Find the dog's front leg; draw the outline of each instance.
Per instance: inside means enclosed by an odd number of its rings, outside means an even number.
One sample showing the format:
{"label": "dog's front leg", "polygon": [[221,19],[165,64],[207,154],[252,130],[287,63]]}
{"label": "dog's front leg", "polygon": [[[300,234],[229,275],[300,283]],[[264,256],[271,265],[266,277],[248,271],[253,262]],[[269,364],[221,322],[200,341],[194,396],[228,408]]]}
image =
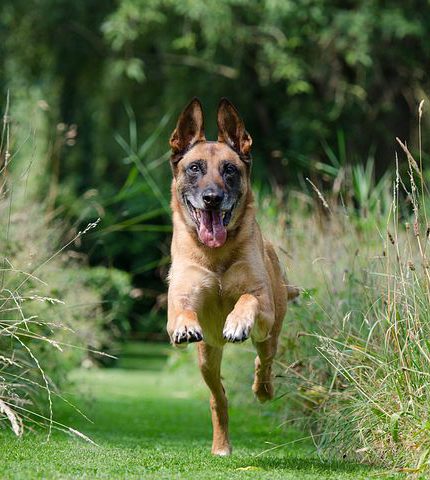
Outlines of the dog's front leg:
{"label": "dog's front leg", "polygon": [[207,274],[199,269],[192,267],[184,268],[180,270],[173,266],[170,276],[170,281],[168,295],[168,317],[167,330],[173,345],[178,346],[201,341],[203,337],[202,327],[199,323],[197,312],[206,288],[210,285],[211,277],[207,278]]}
{"label": "dog's front leg", "polygon": [[223,336],[225,340],[235,343],[244,341],[251,335],[255,341],[261,342],[265,340],[269,335],[274,322],[274,315],[268,299],[265,294],[258,295],[248,294],[242,294],[236,303],[232,312],[227,316],[223,331]]}
{"label": "dog's front leg", "polygon": [[169,309],[167,330],[173,345],[177,346],[189,343],[198,342],[202,340],[203,338],[202,330],[199,324],[196,311],[189,309],[177,309],[173,307]]}

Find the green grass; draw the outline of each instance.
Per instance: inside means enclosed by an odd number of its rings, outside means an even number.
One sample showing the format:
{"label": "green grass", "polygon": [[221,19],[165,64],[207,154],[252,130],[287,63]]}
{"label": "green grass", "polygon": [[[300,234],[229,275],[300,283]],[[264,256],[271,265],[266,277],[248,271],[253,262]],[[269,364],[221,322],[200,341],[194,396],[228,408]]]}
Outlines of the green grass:
{"label": "green grass", "polygon": [[[210,455],[211,431],[207,393],[196,371],[187,367],[165,369],[163,357],[164,346],[160,352],[152,351],[154,358],[146,370],[117,368],[109,369],[78,370],[73,373],[74,389],[67,397],[93,420],[92,424],[70,408],[57,407],[57,419],[90,436],[99,447],[57,431],[47,444],[43,433],[29,433],[19,440],[4,430],[0,437],[0,478],[15,479],[51,478],[126,479],[135,478],[158,479],[365,479],[372,472],[369,468],[340,462],[331,464],[321,462],[308,442],[300,442],[266,453],[260,454],[272,445],[293,442],[302,437],[302,433],[277,429],[270,415],[270,408],[241,409],[239,405],[231,407],[231,434],[234,450],[231,458],[216,458]],[[133,346],[133,355],[137,356]]]}

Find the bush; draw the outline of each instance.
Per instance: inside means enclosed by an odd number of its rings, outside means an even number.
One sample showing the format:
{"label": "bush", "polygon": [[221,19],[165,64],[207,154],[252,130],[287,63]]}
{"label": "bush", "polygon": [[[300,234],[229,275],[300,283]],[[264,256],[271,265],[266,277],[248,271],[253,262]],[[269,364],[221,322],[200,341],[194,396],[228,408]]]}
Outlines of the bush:
{"label": "bush", "polygon": [[99,351],[108,349],[114,337],[119,337],[124,328],[130,297],[131,287],[127,273],[104,268],[90,269],[87,264],[86,257],[71,249],[84,234],[96,227],[98,222],[90,223],[84,231],[73,234],[63,221],[56,220],[55,212],[35,201],[27,191],[27,177],[17,168],[11,171],[11,167],[16,167],[16,155],[11,157],[8,118],[5,114],[5,129],[3,133],[0,148],[0,204],[0,426],[9,425],[16,434],[20,435],[32,425],[46,425],[50,434],[53,427],[74,431],[54,421],[52,402],[53,396],[60,396],[61,388],[67,378],[67,373],[87,359],[89,354],[96,354],[99,359],[107,356]]}
{"label": "bush", "polygon": [[101,332],[102,318],[100,308],[100,298],[95,290],[84,288],[82,284],[70,282],[69,272],[79,272],[79,265],[65,253],[60,253],[49,260],[58,245],[61,230],[58,225],[47,223],[42,206],[35,206],[15,210],[10,206],[9,199],[5,197],[0,205],[2,224],[0,235],[0,250],[6,254],[1,260],[0,287],[0,333],[1,369],[0,400],[4,419],[9,418],[16,434],[22,434],[25,419],[39,425],[48,419],[50,429],[52,425],[52,397],[70,369],[80,363],[86,355],[87,346],[98,350],[102,340]]}

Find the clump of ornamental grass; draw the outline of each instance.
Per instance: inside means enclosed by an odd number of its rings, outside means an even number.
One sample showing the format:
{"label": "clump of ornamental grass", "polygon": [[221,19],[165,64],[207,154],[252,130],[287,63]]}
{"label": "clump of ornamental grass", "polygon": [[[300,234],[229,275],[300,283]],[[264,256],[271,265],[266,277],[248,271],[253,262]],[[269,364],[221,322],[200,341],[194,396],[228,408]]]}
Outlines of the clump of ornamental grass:
{"label": "clump of ornamental grass", "polygon": [[[321,210],[308,212],[303,204],[289,218],[289,226],[278,224],[267,230],[282,249],[291,253],[289,276],[303,288],[300,304],[291,308],[282,340],[280,360],[277,367],[278,379],[278,398],[288,398],[289,406],[285,421],[300,417],[310,426],[312,439],[323,454],[381,464],[388,467],[420,474],[429,468],[430,452],[430,258],[430,226],[427,213],[429,194],[423,173],[421,154],[417,163],[406,144],[398,140],[404,160],[396,159],[395,178],[390,190],[385,186],[385,195],[391,195],[388,211],[367,212],[367,218],[363,219],[356,202],[351,206],[327,199]],[[313,184],[318,200],[327,197]],[[289,231],[289,237],[283,240],[281,234]]]}
{"label": "clump of ornamental grass", "polygon": [[[26,178],[9,172],[15,155],[11,153],[10,120],[7,106],[3,121],[0,149],[0,428],[10,427],[18,437],[26,431],[40,426],[46,428],[48,439],[54,427],[89,440],[83,434],[56,421],[54,415],[53,399],[61,396],[59,386],[66,372],[78,364],[87,354],[88,349],[99,344],[100,299],[95,292],[83,288],[79,283],[79,264],[67,254],[67,248],[88,231],[97,226],[97,222],[91,224],[83,231],[76,233],[63,247],[58,247],[62,230],[61,225],[50,220],[43,206],[31,202],[14,204],[14,194],[25,188]],[[75,277],[76,285],[70,284]]]}
{"label": "clump of ornamental grass", "polygon": [[[33,253],[35,257],[26,272],[19,263],[20,255],[8,248],[8,240],[0,233],[0,243],[2,250],[10,253],[10,257],[3,257],[0,273],[0,421],[8,422],[14,433],[19,436],[23,434],[25,428],[38,425],[47,427],[49,437],[53,427],[67,429],[53,420],[53,396],[61,397],[59,387],[63,380],[66,372],[79,363],[79,359],[84,358],[89,345],[97,345],[98,330],[94,321],[84,325],[85,315],[94,314],[99,305],[100,299],[92,292],[74,295],[63,283],[64,269],[68,275],[76,268],[69,266],[58,250],[41,261],[40,255],[46,256],[46,251]],[[40,211],[29,210],[35,214],[29,217],[23,213],[27,225],[34,222],[30,230],[38,229],[49,235],[57,233],[48,224],[41,225],[34,221],[35,215],[40,215]],[[9,237],[15,237],[14,227],[20,225],[23,220],[11,213]],[[70,311],[68,301],[84,302],[84,308],[78,308],[79,313]],[[57,280],[54,290],[45,280]],[[36,245],[28,243],[26,248],[32,251]],[[84,316],[80,322],[75,321],[78,314]],[[90,224],[86,230],[94,228],[96,224]],[[0,213],[4,213],[2,206],[0,201]],[[75,239],[85,233],[78,233]],[[14,249],[19,242],[13,242]],[[36,247],[42,247],[40,242]]]}

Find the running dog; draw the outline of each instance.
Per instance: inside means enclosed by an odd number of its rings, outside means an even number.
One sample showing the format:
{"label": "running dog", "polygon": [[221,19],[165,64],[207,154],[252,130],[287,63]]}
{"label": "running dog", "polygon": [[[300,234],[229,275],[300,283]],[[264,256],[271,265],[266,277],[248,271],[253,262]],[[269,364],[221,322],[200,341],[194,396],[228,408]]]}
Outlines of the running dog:
{"label": "running dog", "polygon": [[170,141],[173,178],[172,187],[173,236],[171,250],[172,262],[169,278],[167,330],[173,345],[181,346],[198,341],[199,364],[202,375],[211,392],[210,404],[212,413],[213,435],[212,453],[221,456],[229,455],[232,449],[229,438],[227,401],[220,374],[223,347],[228,342],[242,342],[251,337],[257,351],[253,392],[261,402],[271,399],[273,395],[271,367],[276,352],[278,338],[286,312],[287,300],[296,296],[298,292],[294,287],[288,287],[273,246],[264,239],[255,218],[255,209],[250,181],[252,140],[234,106],[225,98],[220,101],[217,114],[218,141],[207,141],[204,132],[204,117],[200,101],[195,97],[180,115]]}

